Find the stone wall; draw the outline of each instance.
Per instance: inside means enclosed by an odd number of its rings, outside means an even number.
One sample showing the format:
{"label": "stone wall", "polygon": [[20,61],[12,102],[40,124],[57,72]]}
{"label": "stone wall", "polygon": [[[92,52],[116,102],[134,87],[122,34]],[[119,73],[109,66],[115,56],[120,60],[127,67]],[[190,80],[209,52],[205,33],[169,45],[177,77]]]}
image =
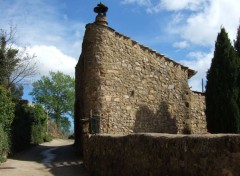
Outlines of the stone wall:
{"label": "stone wall", "polygon": [[190,124],[191,130],[190,128],[191,133],[196,134],[207,133],[207,125],[205,111],[206,107],[205,102],[205,97],[204,93],[196,92],[192,92],[191,95],[191,109],[190,122],[187,124]]}
{"label": "stone wall", "polygon": [[135,135],[122,136],[96,135],[87,137],[88,148],[85,149],[84,158],[84,162],[87,168],[91,171],[93,175],[106,176],[116,175],[117,176],[133,175],[144,176],[148,175],[157,176],[184,176],[188,175],[195,176],[238,176],[240,172],[240,135],[202,135],[204,136],[188,135],[152,134],[133,134]]}
{"label": "stone wall", "polygon": [[102,101],[103,106],[102,111],[103,113],[101,129],[103,133],[112,133],[151,132],[158,132],[177,133],[182,130],[183,119],[188,115],[188,107],[185,105],[190,103],[187,95],[191,93],[187,83],[188,74],[188,70],[175,63],[168,60],[163,56],[158,56],[153,51],[151,54],[150,50],[115,32],[109,30],[106,28],[98,30],[105,30],[104,34],[104,38],[106,42],[103,47],[105,56],[101,58],[103,75],[100,77],[105,80],[101,86],[103,93]]}
{"label": "stone wall", "polygon": [[[198,117],[198,115],[192,119],[191,114],[202,114],[202,109],[196,109],[196,101],[200,100],[198,97],[193,95],[188,85],[188,78],[194,74],[194,71],[140,44],[106,26],[94,23],[87,25],[83,43],[82,53],[78,64],[76,68],[76,100],[77,118],[88,119],[91,113],[100,117],[100,133],[124,134],[144,132],[165,133],[183,133],[191,129],[190,133],[201,133],[203,128],[196,129],[194,123]],[[191,103],[194,102],[193,108],[195,112],[191,112]],[[195,96],[198,100],[192,100]]]}

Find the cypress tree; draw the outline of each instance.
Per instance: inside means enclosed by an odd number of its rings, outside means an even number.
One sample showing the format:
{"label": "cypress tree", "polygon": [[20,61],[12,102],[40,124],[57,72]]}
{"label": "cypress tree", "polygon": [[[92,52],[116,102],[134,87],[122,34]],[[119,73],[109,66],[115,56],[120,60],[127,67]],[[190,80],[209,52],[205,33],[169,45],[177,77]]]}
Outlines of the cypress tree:
{"label": "cypress tree", "polygon": [[[236,51],[238,59],[238,80],[237,82],[239,90],[238,101],[238,105],[240,110],[240,24],[237,30],[237,34],[236,39],[234,42],[234,47]],[[240,126],[240,118],[238,121],[238,125]]]}
{"label": "cypress tree", "polygon": [[235,42],[234,43],[234,47],[240,57],[240,24],[237,31],[237,37]]}
{"label": "cypress tree", "polygon": [[221,28],[221,30],[217,37],[215,45],[214,57],[213,57],[211,66],[207,74],[206,97],[206,109],[207,127],[209,132],[214,133],[238,133],[240,128],[239,129],[239,124],[240,114],[238,102],[239,90],[238,84],[239,60],[233,47],[224,28]]}

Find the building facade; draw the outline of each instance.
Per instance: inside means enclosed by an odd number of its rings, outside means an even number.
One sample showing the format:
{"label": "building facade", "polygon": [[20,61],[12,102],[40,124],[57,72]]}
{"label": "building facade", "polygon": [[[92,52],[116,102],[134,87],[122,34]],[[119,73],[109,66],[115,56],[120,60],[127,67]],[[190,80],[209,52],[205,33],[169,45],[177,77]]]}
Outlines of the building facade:
{"label": "building facade", "polygon": [[106,13],[99,12],[94,23],[87,24],[82,47],[82,52],[76,68],[76,92],[75,115],[75,133],[77,137],[84,133],[89,133],[90,117],[97,117],[100,119],[99,124],[99,133],[118,134],[141,133],[171,133],[175,134],[182,133],[206,133],[205,102],[204,94],[191,91],[188,84],[188,79],[192,77],[196,72],[153,50],[140,44],[126,36],[117,32],[113,29],[107,26]]}

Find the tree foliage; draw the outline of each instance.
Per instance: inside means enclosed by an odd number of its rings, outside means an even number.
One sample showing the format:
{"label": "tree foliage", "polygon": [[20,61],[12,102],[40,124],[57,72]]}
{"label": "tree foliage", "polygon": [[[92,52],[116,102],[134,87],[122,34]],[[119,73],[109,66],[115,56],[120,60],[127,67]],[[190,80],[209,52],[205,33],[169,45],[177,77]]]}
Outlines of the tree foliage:
{"label": "tree foliage", "polygon": [[237,34],[236,41],[234,41],[234,47],[240,57],[240,24],[237,31]]}
{"label": "tree foliage", "polygon": [[64,132],[68,132],[70,128],[70,123],[67,117],[71,116],[72,117],[73,116],[74,98],[74,79],[68,75],[62,74],[64,73],[57,71],[59,72],[51,72],[50,71],[49,76],[45,76],[41,77],[41,79],[33,83],[33,89],[31,93],[29,94],[33,96],[33,100],[43,105],[48,112],[48,114],[57,124],[60,129]]}
{"label": "tree foliage", "polygon": [[10,133],[11,129],[11,124],[13,120],[14,116],[14,104],[11,99],[10,92],[5,89],[4,87],[0,86],[0,123],[1,123],[3,128],[5,132]]}
{"label": "tree foliage", "polygon": [[15,151],[19,151],[24,149],[28,147],[33,144],[39,144],[45,141],[45,140],[48,136],[47,129],[47,124],[48,118],[46,113],[44,109],[41,105],[35,104],[31,106],[28,104],[24,102],[20,101],[17,105],[15,111],[15,117],[12,126],[12,136],[13,150]]}
{"label": "tree foliage", "polygon": [[27,110],[29,114],[30,115],[32,120],[31,135],[31,143],[35,144],[39,144],[43,142],[44,142],[45,137],[48,135],[47,132],[47,126],[48,118],[46,113],[44,109],[41,105],[37,104],[32,107],[30,106],[27,107]]}
{"label": "tree foliage", "polygon": [[22,83],[27,83],[22,81],[25,80],[30,77],[35,75],[37,70],[36,63],[34,60],[35,56],[27,53],[25,48],[18,49],[16,46],[15,37],[15,28],[12,26],[10,26],[10,30],[8,34],[4,29],[0,29],[0,84],[4,85],[7,89],[14,90],[13,92],[16,91],[17,95],[21,95],[22,88],[20,85],[20,89],[18,89],[21,82]]}
{"label": "tree foliage", "polygon": [[240,131],[240,125],[239,121],[240,119],[240,111],[238,102],[239,92],[238,78],[239,74],[240,63],[235,51],[232,45],[224,28],[221,28],[221,30],[217,37],[215,45],[214,57],[213,57],[211,66],[207,74],[206,97],[206,111],[207,125],[209,132],[214,133],[236,133]]}
{"label": "tree foliage", "polygon": [[12,126],[12,148],[13,152],[17,152],[25,149],[29,147],[31,143],[31,128],[32,120],[27,111],[26,110],[26,106],[23,104],[19,102],[16,104],[15,113],[15,117]]}
{"label": "tree foliage", "polygon": [[[240,61],[240,24],[237,30],[237,34],[236,39],[234,42],[234,47],[236,51],[239,63]],[[239,72],[237,82],[238,85],[237,85],[239,88],[240,90],[240,66],[237,68],[239,68],[238,71]],[[237,103],[238,101],[238,105],[240,108],[240,92],[238,98],[238,99]]]}
{"label": "tree foliage", "polygon": [[6,160],[6,156],[9,152],[9,147],[10,149],[9,144],[9,139],[7,134],[4,130],[2,125],[0,122],[0,163]]}
{"label": "tree foliage", "polygon": [[11,126],[14,116],[14,106],[15,106],[11,99],[9,91],[7,91],[4,87],[0,86],[0,163],[9,152],[10,148],[10,138]]}
{"label": "tree foliage", "polygon": [[0,28],[0,160],[8,154],[11,147],[12,151],[20,149],[24,149],[31,144],[37,144],[44,141],[42,140],[46,138],[46,130],[47,116],[43,108],[38,105],[31,107],[21,104],[19,100],[23,93],[23,88],[22,84],[27,82],[22,81],[36,74],[36,64],[33,60],[35,56],[29,55],[26,51],[26,49],[17,47],[15,40],[15,29],[11,25],[9,33]]}

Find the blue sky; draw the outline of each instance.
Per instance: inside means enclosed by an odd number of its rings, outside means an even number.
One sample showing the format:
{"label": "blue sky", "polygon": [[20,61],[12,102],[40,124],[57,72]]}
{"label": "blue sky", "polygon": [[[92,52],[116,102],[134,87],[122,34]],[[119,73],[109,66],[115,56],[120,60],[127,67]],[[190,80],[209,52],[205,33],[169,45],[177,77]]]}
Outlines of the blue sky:
{"label": "blue sky", "polygon": [[[221,26],[225,27],[231,40],[235,39],[238,26],[240,23],[240,0],[102,0],[109,8],[107,15],[109,26],[113,28],[120,33],[130,37],[134,40],[191,68],[199,72],[188,82],[193,90],[201,91],[201,79],[206,77],[206,72],[210,65],[213,54],[215,41]],[[93,12],[93,8],[101,1],[91,0],[0,0],[1,14],[0,27],[8,31],[10,22],[17,26],[17,43],[18,47],[26,46],[29,53],[35,54],[39,73],[31,81],[37,80],[42,75],[47,75],[50,70],[55,71],[60,70],[67,74],[74,76],[75,66],[81,52],[81,46],[86,24],[94,22],[96,14]],[[25,91],[24,98],[32,100],[27,93],[32,89],[29,85],[25,85]]]}

